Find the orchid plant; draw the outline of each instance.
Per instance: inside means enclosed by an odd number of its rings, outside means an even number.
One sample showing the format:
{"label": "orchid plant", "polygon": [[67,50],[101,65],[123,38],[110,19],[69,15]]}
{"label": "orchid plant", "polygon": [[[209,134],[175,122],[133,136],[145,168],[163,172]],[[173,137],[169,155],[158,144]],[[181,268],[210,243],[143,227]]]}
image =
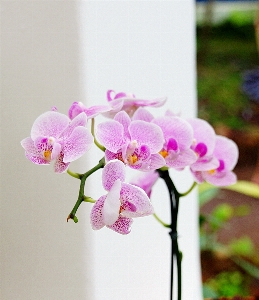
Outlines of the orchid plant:
{"label": "orchid plant", "polygon": [[[148,111],[146,107],[161,107],[166,101],[165,97],[151,100],[139,99],[132,94],[118,93],[110,89],[107,93],[107,105],[92,106],[87,108],[83,103],[74,102],[69,109],[68,116],[57,111],[55,107],[39,116],[33,123],[30,136],[22,140],[21,144],[25,151],[25,155],[32,163],[40,165],[49,165],[53,160],[55,173],[66,173],[80,180],[80,186],[78,198],[67,218],[78,222],[76,215],[78,209],[83,202],[93,203],[90,218],[91,227],[96,230],[106,227],[122,235],[129,234],[134,218],[152,215],[165,227],[170,229],[170,235],[172,243],[172,249],[170,299],[173,299],[173,288],[174,258],[176,258],[177,268],[177,299],[181,300],[181,263],[182,255],[179,250],[177,238],[177,222],[179,203],[180,198],[189,194],[196,185],[205,181],[217,186],[224,186],[234,184],[237,179],[233,171],[238,159],[238,148],[233,141],[225,137],[216,135],[213,128],[206,121],[196,118],[187,120],[167,111],[165,115],[160,117],[155,117]],[[152,188],[159,178],[163,179],[167,187],[170,201],[171,219],[171,224],[166,224],[155,214],[151,200]],[[82,174],[72,172],[69,168],[70,162],[77,160],[90,149],[93,143],[104,152],[104,156],[93,168]],[[102,184],[106,193],[97,200],[85,195],[85,184],[87,177],[102,168]],[[169,173],[170,169],[182,170],[188,168],[193,175],[194,182],[187,192],[179,194]],[[140,177],[129,183],[125,182],[126,171],[130,168],[140,171]],[[95,118],[99,115],[103,115],[109,119],[95,126]],[[85,127],[91,119],[91,132]]]}

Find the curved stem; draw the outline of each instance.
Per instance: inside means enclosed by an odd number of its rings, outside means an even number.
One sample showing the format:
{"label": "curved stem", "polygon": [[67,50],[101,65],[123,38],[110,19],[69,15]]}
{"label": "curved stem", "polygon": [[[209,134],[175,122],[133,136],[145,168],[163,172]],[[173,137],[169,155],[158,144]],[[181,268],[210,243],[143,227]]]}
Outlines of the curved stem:
{"label": "curved stem", "polygon": [[179,193],[179,197],[182,197],[187,195],[196,187],[197,183],[195,182],[193,182],[192,186],[184,193]]}
{"label": "curved stem", "polygon": [[97,147],[104,152],[105,151],[105,147],[102,145],[96,140],[94,128],[95,122],[94,118],[92,118],[91,123],[91,134],[92,134],[94,138],[94,142]]}
{"label": "curved stem", "polygon": [[80,179],[80,174],[72,172],[72,171],[68,169],[67,172],[69,175],[75,178]]}
{"label": "curved stem", "polygon": [[[67,219],[67,223],[69,219],[73,219],[76,224],[78,221],[77,216],[76,218],[76,213],[79,207],[84,200],[85,202],[85,198],[90,198],[84,196],[84,192],[85,182],[88,177],[92,174],[99,169],[104,167],[105,163],[104,157],[103,159],[101,159],[97,165],[85,173],[81,175],[80,176],[80,180],[81,180],[78,198],[72,210],[68,216]],[[90,202],[89,200],[88,202]]]}
{"label": "curved stem", "polygon": [[168,228],[172,227],[171,226],[170,224],[167,224],[160,219],[157,215],[157,214],[154,213],[153,215],[157,221],[165,227]]}
{"label": "curved stem", "polygon": [[83,201],[85,202],[94,203],[97,201],[92,198],[88,196],[84,196],[84,200]]}

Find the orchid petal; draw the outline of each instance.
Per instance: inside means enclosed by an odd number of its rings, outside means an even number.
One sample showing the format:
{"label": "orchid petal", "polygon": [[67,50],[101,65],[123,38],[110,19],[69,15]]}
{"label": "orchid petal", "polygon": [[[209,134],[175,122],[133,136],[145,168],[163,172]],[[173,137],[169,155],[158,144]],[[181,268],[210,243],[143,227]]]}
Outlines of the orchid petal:
{"label": "orchid petal", "polygon": [[132,185],[135,185],[141,188],[145,191],[149,198],[150,198],[152,188],[156,181],[158,180],[159,176],[158,172],[154,171],[150,171],[152,172],[144,173],[143,173],[138,177],[132,181],[131,182]]}
{"label": "orchid petal", "polygon": [[123,125],[116,121],[112,120],[101,123],[97,126],[96,135],[101,144],[110,151],[115,153],[121,148],[125,141],[124,136],[124,130]]}
{"label": "orchid petal", "polygon": [[110,160],[119,159],[117,160],[122,160],[122,152],[120,151],[116,153],[114,153],[106,149],[105,152],[105,158],[106,162],[109,162]]}
{"label": "orchid petal", "polygon": [[92,208],[90,216],[90,220],[92,228],[92,229],[97,230],[98,230],[104,227],[105,225],[103,221],[103,208],[106,197],[106,195],[100,197],[95,203]]}
{"label": "orchid petal", "polygon": [[121,203],[120,200],[121,182],[118,178],[114,183],[106,197],[103,208],[103,221],[105,225],[111,225],[115,223],[119,216],[120,207]]}
{"label": "orchid petal", "polygon": [[69,162],[65,163],[63,160],[64,154],[61,152],[56,159],[54,166],[54,171],[57,173],[64,173],[68,168],[70,163]]}
{"label": "orchid petal", "polygon": [[219,160],[214,157],[208,157],[204,156],[196,161],[196,162],[191,165],[191,170],[195,172],[196,171],[209,171],[215,169],[217,169],[219,166]]}
{"label": "orchid petal", "polygon": [[75,160],[82,156],[85,152],[89,150],[93,142],[93,138],[89,131],[84,127],[79,126],[75,128],[70,136],[65,142],[63,149],[64,157],[64,161],[65,163],[74,161]]}
{"label": "orchid petal", "polygon": [[109,161],[105,166],[102,173],[102,180],[104,189],[108,191],[111,190],[111,189],[114,184],[118,179],[123,182],[125,179],[125,167],[124,163],[119,160],[111,160],[113,161]]}
{"label": "orchid petal", "polygon": [[141,107],[139,107],[135,112],[132,118],[133,122],[135,120],[142,120],[147,122],[151,122],[154,118],[154,117],[150,112],[145,109]]}
{"label": "orchid petal", "polygon": [[155,124],[139,120],[135,120],[137,121],[132,121],[132,122],[129,127],[129,131],[131,136],[131,140],[135,140],[137,141],[139,145],[147,145],[149,148],[151,153],[155,153],[160,151],[163,145],[164,141],[162,130]]}
{"label": "orchid petal", "polygon": [[114,120],[118,122],[123,125],[124,131],[124,137],[127,137],[125,138],[130,139],[128,128],[131,122],[131,120],[127,113],[124,111],[120,111],[122,112],[118,112],[114,117]]}
{"label": "orchid petal", "polygon": [[84,111],[87,116],[88,120],[89,119],[96,117],[97,115],[105,113],[110,111],[111,109],[112,111],[112,107],[111,107],[107,105],[100,105],[98,106],[94,106],[87,108],[86,107]]}
{"label": "orchid petal", "polygon": [[204,172],[203,176],[206,181],[216,186],[226,186],[231,185],[236,183],[237,179],[237,178],[236,174],[231,171],[227,172],[216,172],[215,175],[211,175],[207,172]]}
{"label": "orchid petal", "polygon": [[33,124],[31,131],[31,137],[34,141],[37,137],[42,136],[58,138],[63,131],[64,131],[69,124],[70,121],[68,117],[65,115],[55,111],[49,111],[44,113],[37,118]]}
{"label": "orchid petal", "polygon": [[164,158],[159,154],[151,154],[151,155],[147,162],[142,162],[141,171],[148,172],[158,169],[166,165],[166,162]]}
{"label": "orchid petal", "polygon": [[131,230],[131,226],[133,222],[133,219],[121,216],[119,216],[119,217],[115,223],[110,226],[106,226],[109,228],[113,230],[118,233],[125,235],[125,234],[129,234]]}
{"label": "orchid petal", "polygon": [[72,133],[75,128],[79,126],[85,127],[87,123],[87,118],[84,112],[82,112],[74,118],[73,119],[68,126],[60,136],[60,138],[65,139],[69,137]]}
{"label": "orchid petal", "polygon": [[[140,188],[138,186],[134,186],[130,184],[124,183],[122,183],[121,192],[120,191],[120,196],[122,203],[122,208],[124,203],[131,203],[136,209],[135,211],[129,210],[131,209],[121,211],[121,214],[126,217],[138,217],[147,216],[153,213],[153,208],[151,203],[150,200],[145,192]],[[128,207],[127,204],[126,207]]]}
{"label": "orchid petal", "polygon": [[188,149],[184,151],[179,153],[179,155],[177,155],[176,159],[170,160],[170,153],[168,157],[165,158],[165,159],[167,166],[179,169],[183,168],[192,164],[197,160],[197,157],[195,153],[190,149]]}
{"label": "orchid petal", "polygon": [[238,148],[235,142],[231,140],[226,137],[220,136],[216,136],[216,143],[214,153],[215,157],[220,160],[224,161],[224,168],[227,170],[232,170],[235,166],[237,162],[238,158]]}
{"label": "orchid petal", "polygon": [[162,129],[165,139],[165,140],[169,140],[171,138],[175,139],[177,142],[178,146],[180,150],[184,150],[190,147],[192,143],[193,139],[193,131],[191,126],[188,122],[181,118],[176,116],[172,117],[166,116],[162,117],[160,117],[153,120],[152,122],[156,124]]}
{"label": "orchid petal", "polygon": [[207,151],[206,155],[210,156],[213,153],[215,145],[215,139],[216,135],[214,130],[212,126],[207,122],[204,120],[197,118],[193,118],[195,119],[189,119],[188,121],[191,125],[193,129],[194,135],[194,140],[196,145],[200,143],[204,143],[207,147]]}
{"label": "orchid petal", "polygon": [[85,107],[86,108],[82,102],[73,102],[70,108],[69,107],[68,115],[71,120],[72,120],[78,115],[83,112],[84,112]]}

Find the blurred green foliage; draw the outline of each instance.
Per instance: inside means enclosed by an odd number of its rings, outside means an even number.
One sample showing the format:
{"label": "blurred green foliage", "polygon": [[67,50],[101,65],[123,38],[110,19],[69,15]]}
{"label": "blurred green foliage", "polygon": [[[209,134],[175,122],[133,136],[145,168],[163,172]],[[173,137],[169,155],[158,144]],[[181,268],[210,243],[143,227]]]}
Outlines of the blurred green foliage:
{"label": "blurred green foliage", "polygon": [[224,23],[209,26],[197,25],[197,64],[198,80],[197,84],[198,92],[198,115],[215,126],[222,124],[226,125],[231,128],[242,129],[249,123],[243,117],[244,110],[250,105],[249,100],[243,93],[241,89],[242,81],[242,75],[244,71],[255,68],[259,64],[259,60],[256,46],[254,26],[253,24],[254,16],[254,12],[233,12]]}

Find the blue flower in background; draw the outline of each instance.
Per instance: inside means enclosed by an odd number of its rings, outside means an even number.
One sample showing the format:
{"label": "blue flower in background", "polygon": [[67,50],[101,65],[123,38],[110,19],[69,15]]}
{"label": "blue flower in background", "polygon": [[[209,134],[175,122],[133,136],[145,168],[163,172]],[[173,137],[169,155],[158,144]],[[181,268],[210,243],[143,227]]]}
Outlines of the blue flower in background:
{"label": "blue flower in background", "polygon": [[244,93],[248,95],[250,99],[255,101],[255,102],[259,103],[259,66],[258,68],[251,70],[248,71],[244,73],[243,80],[242,91],[243,89]]}

